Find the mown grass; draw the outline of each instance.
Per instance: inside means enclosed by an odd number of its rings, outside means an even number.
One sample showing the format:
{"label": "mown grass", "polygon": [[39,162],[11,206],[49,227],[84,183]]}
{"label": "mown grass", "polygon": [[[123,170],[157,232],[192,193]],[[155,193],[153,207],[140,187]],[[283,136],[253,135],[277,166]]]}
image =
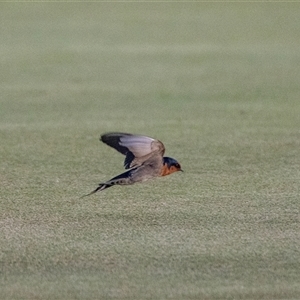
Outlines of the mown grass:
{"label": "mown grass", "polygon": [[[1,160],[0,260],[1,264],[0,299],[98,299],[113,298],[144,299],[298,299],[300,295],[299,188],[300,147],[299,54],[300,35],[299,6],[295,3],[54,3],[1,3],[1,98],[0,102]],[[128,187],[116,187],[84,199],[78,198],[94,188],[100,182],[123,171],[121,155],[99,142],[98,138],[101,133],[115,130],[146,134],[163,140],[167,150],[166,155],[176,158],[186,172]]]}

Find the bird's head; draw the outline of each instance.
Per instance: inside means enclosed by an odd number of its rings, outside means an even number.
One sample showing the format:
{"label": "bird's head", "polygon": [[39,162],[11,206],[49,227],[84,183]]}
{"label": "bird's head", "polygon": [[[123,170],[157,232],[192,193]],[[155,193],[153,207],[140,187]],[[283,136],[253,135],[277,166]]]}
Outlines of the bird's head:
{"label": "bird's head", "polygon": [[165,176],[173,173],[179,171],[183,172],[180,165],[175,159],[168,157],[163,157],[163,168],[161,176]]}

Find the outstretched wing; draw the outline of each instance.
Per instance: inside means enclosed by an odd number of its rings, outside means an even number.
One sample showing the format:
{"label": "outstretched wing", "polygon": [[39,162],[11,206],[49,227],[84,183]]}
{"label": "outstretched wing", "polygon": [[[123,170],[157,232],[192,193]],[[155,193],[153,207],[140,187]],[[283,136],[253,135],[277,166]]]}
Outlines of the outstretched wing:
{"label": "outstretched wing", "polygon": [[165,151],[165,148],[162,142],[159,141],[150,137],[140,135],[136,135],[125,133],[114,132],[112,133],[108,133],[101,135],[100,140],[121,153],[126,156],[124,163],[125,168],[127,169],[141,164],[155,154],[156,155],[158,154],[162,157]]}

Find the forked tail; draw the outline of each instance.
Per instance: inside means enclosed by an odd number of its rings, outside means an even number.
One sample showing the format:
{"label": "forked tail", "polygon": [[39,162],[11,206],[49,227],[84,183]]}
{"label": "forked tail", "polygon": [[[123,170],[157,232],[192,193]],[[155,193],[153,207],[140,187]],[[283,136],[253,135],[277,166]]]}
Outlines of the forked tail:
{"label": "forked tail", "polygon": [[99,191],[101,191],[114,185],[115,184],[102,183],[104,184],[99,184],[99,185],[96,189],[89,193],[80,197],[81,198],[83,198],[91,195]]}
{"label": "forked tail", "polygon": [[101,191],[112,186],[117,185],[127,185],[132,184],[134,183],[131,178],[131,172],[136,169],[132,169],[119,175],[104,183],[100,183],[98,187],[94,190],[88,194],[81,197],[81,198],[89,196],[99,191]]}

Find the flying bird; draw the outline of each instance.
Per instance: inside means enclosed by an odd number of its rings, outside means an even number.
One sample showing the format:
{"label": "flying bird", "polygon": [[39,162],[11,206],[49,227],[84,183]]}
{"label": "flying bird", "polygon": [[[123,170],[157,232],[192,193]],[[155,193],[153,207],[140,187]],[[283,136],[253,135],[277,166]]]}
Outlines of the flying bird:
{"label": "flying bird", "polygon": [[114,132],[101,135],[100,140],[104,143],[113,148],[125,156],[124,167],[129,170],[103,183],[100,183],[97,188],[85,196],[88,196],[115,185],[130,185],[139,182],[143,182],[152,178],[155,177],[165,176],[178,171],[183,171],[179,163],[173,158],[163,156],[165,152],[165,148],[162,142],[156,139],[147,136],[125,133]]}

